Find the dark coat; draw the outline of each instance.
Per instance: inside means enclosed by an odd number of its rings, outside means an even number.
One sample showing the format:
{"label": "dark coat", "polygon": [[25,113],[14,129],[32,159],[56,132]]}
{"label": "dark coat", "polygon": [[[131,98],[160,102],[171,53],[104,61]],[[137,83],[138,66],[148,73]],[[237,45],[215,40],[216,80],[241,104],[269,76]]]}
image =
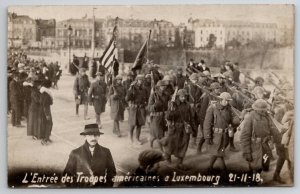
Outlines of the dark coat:
{"label": "dark coat", "polygon": [[[192,110],[188,102],[180,103],[182,102],[177,102],[174,106],[175,110],[172,111],[168,111],[166,118],[169,122],[168,127],[168,131],[167,135],[163,144],[164,146],[164,150],[167,155],[175,155],[176,157],[183,158],[185,155],[188,148],[190,136],[191,131],[192,133],[192,128],[194,124],[194,121],[192,117]],[[186,127],[188,126],[185,124],[187,124],[191,127]]]}
{"label": "dark coat", "polygon": [[31,101],[28,113],[27,133],[28,136],[34,136],[38,137],[38,134],[41,134],[41,125],[40,127],[41,119],[41,111],[39,110],[43,110],[39,107],[41,107],[41,101],[40,99],[41,95],[39,91],[36,87],[33,87],[31,93]]}
{"label": "dark coat", "polygon": [[118,85],[114,84],[114,86],[110,87],[109,94],[111,109],[110,116],[111,114],[111,119],[116,121],[123,120],[125,107],[125,96],[126,92],[124,87],[122,85]]}
{"label": "dark coat", "polygon": [[73,90],[76,100],[79,96],[80,98],[80,104],[84,104],[88,103],[88,90],[90,86],[90,82],[87,75],[81,76],[82,75],[78,75],[75,80],[74,83]]}
{"label": "dark coat", "polygon": [[43,92],[42,94],[41,92],[41,106],[42,110],[41,115],[41,130],[42,130],[41,134],[41,138],[44,139],[44,138],[47,139],[50,137],[52,129],[53,124],[52,119],[51,109],[50,107],[53,103],[52,95],[51,97],[47,92]]}
{"label": "dark coat", "polygon": [[216,128],[226,130],[231,123],[232,127],[236,127],[239,123],[239,119],[233,115],[233,113],[230,106],[228,105],[225,107],[219,104],[220,103],[216,103],[211,105],[210,105],[206,113],[203,129],[205,139],[212,139],[214,144],[210,146],[209,150],[212,155],[217,156],[224,156],[224,152],[229,142],[229,137],[228,132],[219,133],[215,133],[214,130]]}
{"label": "dark coat", "polygon": [[185,88],[184,87],[186,81],[186,77],[185,77],[181,74],[177,74],[176,77],[176,85],[178,88],[179,89]]}
{"label": "dark coat", "polygon": [[69,156],[69,159],[64,170],[64,176],[66,173],[70,176],[75,177],[75,182],[68,186],[79,187],[90,187],[94,185],[80,183],[76,183],[77,173],[83,172],[83,176],[106,176],[106,183],[102,183],[98,182],[93,186],[108,187],[112,187],[113,185],[112,179],[116,174],[116,170],[114,162],[111,153],[109,149],[99,145],[100,144],[96,144],[93,156],[91,154],[88,143],[86,142],[82,146],[72,151]]}
{"label": "dark coat", "polygon": [[147,106],[148,100],[147,95],[147,91],[142,84],[141,86],[134,85],[129,88],[129,89],[126,96],[126,101],[127,101],[129,105],[129,110],[128,108],[129,114],[129,116],[128,121],[130,126],[137,126],[135,125],[141,126],[145,124],[146,116],[145,107]]}
{"label": "dark coat", "polygon": [[155,92],[151,93],[149,99],[148,105],[148,109],[150,113],[150,135],[155,139],[161,139],[164,135],[164,131],[166,131],[167,130],[165,118],[165,114],[168,109],[168,100],[169,102],[171,96],[166,93],[165,91],[163,92],[157,88],[156,88]]}
{"label": "dark coat", "polygon": [[[274,126],[272,123],[271,119],[269,118],[268,113],[256,113],[258,112],[252,110],[249,114],[246,114],[246,115],[243,122],[244,123],[240,138],[241,146],[244,154],[252,154],[254,160],[255,160],[256,150],[252,148],[254,147],[261,148],[262,146],[262,142],[263,142],[265,138],[269,138],[272,136],[275,143],[280,143],[281,141],[281,136],[279,132]],[[261,142],[257,144],[251,140],[261,138]],[[264,143],[268,143],[268,140],[267,142]]]}
{"label": "dark coat", "polygon": [[18,82],[13,79],[10,83],[9,88],[10,93],[9,100],[11,104],[12,107],[18,107],[20,103],[21,95],[21,87],[19,83],[20,82]]}
{"label": "dark coat", "polygon": [[99,113],[105,112],[105,108],[107,100],[106,96],[107,90],[107,85],[104,81],[100,81],[98,80],[93,83],[92,83],[88,93],[90,103],[91,102],[93,102],[93,104],[96,114],[101,114]]}

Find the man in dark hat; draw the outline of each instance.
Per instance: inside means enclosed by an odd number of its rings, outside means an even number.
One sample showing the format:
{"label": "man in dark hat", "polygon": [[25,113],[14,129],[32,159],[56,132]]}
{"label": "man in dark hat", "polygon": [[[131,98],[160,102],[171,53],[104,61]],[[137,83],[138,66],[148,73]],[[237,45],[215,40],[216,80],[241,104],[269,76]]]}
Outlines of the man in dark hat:
{"label": "man in dark hat", "polygon": [[[112,179],[116,174],[116,170],[114,162],[111,153],[109,149],[98,144],[99,137],[104,133],[99,131],[99,128],[97,123],[85,125],[84,131],[79,134],[85,136],[85,143],[78,148],[73,150],[70,154],[69,159],[65,168],[63,175],[69,176],[73,176],[73,183],[67,185],[69,186],[76,187],[112,187],[113,185]],[[83,177],[89,177],[86,179],[80,179]],[[84,181],[88,179],[90,181]]]}
{"label": "man in dark hat", "polygon": [[88,93],[90,105],[91,103],[94,107],[96,115],[96,122],[99,126],[100,130],[102,128],[100,116],[101,116],[101,113],[105,112],[105,107],[107,100],[106,96],[107,90],[107,85],[105,82],[104,74],[101,73],[101,72],[97,72],[99,73],[96,73],[96,81],[93,83],[92,83]]}

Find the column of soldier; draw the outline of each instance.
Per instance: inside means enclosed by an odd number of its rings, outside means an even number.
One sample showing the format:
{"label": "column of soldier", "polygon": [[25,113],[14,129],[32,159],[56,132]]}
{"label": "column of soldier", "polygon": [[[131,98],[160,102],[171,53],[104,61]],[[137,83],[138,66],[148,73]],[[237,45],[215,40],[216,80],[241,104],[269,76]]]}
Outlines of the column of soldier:
{"label": "column of soldier", "polygon": [[[87,109],[88,103],[93,104],[96,112],[96,121],[99,127],[102,128],[100,116],[105,110],[105,105],[108,100],[111,108],[110,114],[113,121],[113,133],[121,137],[119,122],[124,120],[124,111],[128,109],[129,136],[132,144],[144,144],[140,139],[141,127],[147,123],[150,129],[150,147],[153,148],[155,142],[163,153],[166,161],[171,163],[171,155],[177,157],[177,167],[183,167],[183,161],[191,140],[191,146],[196,148],[197,155],[206,152],[210,153],[209,170],[213,170],[215,162],[219,159],[223,165],[223,168],[226,172],[226,166],[224,158],[227,153],[227,147],[229,152],[237,152],[234,139],[237,130],[241,130],[240,141],[243,157],[248,162],[250,171],[259,172],[269,170],[270,161],[274,159],[271,141],[275,144],[278,157],[273,179],[279,182],[283,182],[279,175],[284,164],[287,160],[288,168],[293,173],[293,158],[292,149],[294,117],[293,88],[287,81],[281,80],[272,93],[264,88],[264,80],[261,76],[254,79],[247,77],[253,84],[252,88],[247,80],[241,83],[240,78],[242,74],[239,70],[238,63],[232,63],[228,60],[220,69],[220,73],[212,76],[203,59],[197,64],[191,60],[186,69],[187,76],[183,76],[183,69],[179,66],[176,71],[163,75],[158,71],[159,65],[153,65],[146,75],[129,72],[126,80],[122,81],[122,76],[117,75],[107,87],[104,72],[97,73],[97,81],[90,85],[88,77],[85,73],[86,69],[81,68],[74,84],[74,91],[76,102],[76,114],[78,114],[78,104],[85,104],[84,116],[87,120]],[[136,133],[134,138],[134,129]]]}
{"label": "column of soldier", "polygon": [[12,126],[23,128],[22,121],[26,121],[27,131],[27,135],[32,137],[35,140],[41,140],[41,145],[47,145],[52,142],[50,138],[52,127],[52,120],[50,107],[53,103],[53,98],[50,89],[51,87],[58,89],[58,81],[62,75],[62,70],[58,64],[58,62],[52,63],[53,62],[47,63],[44,59],[37,60],[31,59],[21,51],[13,52],[15,51],[9,51],[8,56],[8,65],[7,69],[8,75],[8,114],[10,118]]}

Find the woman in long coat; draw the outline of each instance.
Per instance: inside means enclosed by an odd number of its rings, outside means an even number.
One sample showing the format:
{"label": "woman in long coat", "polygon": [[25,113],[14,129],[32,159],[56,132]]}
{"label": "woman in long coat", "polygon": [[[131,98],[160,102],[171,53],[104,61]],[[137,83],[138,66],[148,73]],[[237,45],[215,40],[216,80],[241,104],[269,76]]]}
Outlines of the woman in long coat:
{"label": "woman in long coat", "polygon": [[42,141],[41,140],[42,145],[46,145],[52,142],[50,139],[50,137],[52,129],[53,124],[52,120],[51,109],[50,107],[53,103],[53,99],[52,95],[50,91],[50,88],[52,84],[51,81],[47,80],[43,85],[40,90],[41,94],[41,106],[42,110],[41,115],[41,127],[42,131],[41,135]]}
{"label": "woman in long coat", "polygon": [[40,94],[39,90],[41,83],[41,81],[37,79],[33,81],[33,86],[31,92],[31,101],[28,113],[27,133],[28,136],[32,136],[33,140],[34,138],[35,140],[40,138],[41,130],[41,116],[40,112],[41,108],[40,99],[41,94]]}
{"label": "woman in long coat", "polygon": [[113,82],[114,82],[110,88],[109,93],[110,102],[111,106],[111,119],[114,120],[113,129],[113,133],[118,135],[118,137],[121,137],[120,129],[119,125],[119,121],[124,119],[123,117],[124,115],[123,114],[125,107],[125,96],[126,92],[125,89],[122,84],[122,77],[118,75]]}

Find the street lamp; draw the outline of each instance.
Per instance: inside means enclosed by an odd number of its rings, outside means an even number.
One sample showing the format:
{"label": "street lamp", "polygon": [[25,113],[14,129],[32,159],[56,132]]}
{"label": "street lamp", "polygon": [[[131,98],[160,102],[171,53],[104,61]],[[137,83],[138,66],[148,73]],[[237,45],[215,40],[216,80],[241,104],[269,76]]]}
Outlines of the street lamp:
{"label": "street lamp", "polygon": [[71,58],[71,40],[72,30],[73,30],[70,24],[67,30],[68,30],[68,43],[69,57],[69,65],[68,68],[69,66],[68,71],[70,73]]}

